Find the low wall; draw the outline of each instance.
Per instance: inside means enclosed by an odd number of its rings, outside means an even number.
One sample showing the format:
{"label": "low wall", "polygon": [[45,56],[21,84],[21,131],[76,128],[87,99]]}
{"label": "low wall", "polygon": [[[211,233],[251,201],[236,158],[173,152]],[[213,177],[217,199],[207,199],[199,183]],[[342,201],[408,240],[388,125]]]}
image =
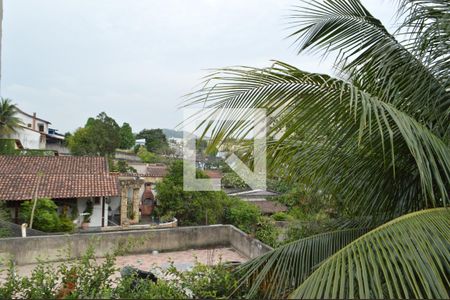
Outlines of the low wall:
{"label": "low wall", "polygon": [[128,231],[85,234],[59,235],[19,238],[10,238],[0,239],[0,260],[11,258],[19,265],[36,263],[37,258],[50,262],[65,260],[69,258],[67,254],[69,249],[72,258],[84,254],[90,245],[94,246],[96,256],[101,257],[118,249],[127,254],[148,253],[154,250],[162,252],[206,248],[231,246],[247,257],[252,258],[262,254],[272,249],[266,245],[250,237],[241,231],[230,225],[213,225],[205,226],[182,227],[162,229]]}
{"label": "low wall", "polygon": [[269,246],[256,239],[253,238],[247,234],[233,226],[229,226],[229,237],[230,245],[235,249],[245,256],[249,258],[254,258],[260,256],[265,253],[273,249]]}

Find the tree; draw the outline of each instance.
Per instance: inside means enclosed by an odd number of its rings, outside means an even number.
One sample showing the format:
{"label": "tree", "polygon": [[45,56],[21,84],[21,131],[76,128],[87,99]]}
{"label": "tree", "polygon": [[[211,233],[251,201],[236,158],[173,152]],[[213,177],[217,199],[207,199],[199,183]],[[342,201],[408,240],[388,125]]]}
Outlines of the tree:
{"label": "tree", "polygon": [[116,149],[120,147],[121,141],[120,128],[114,119],[108,116],[105,112],[101,112],[95,119],[90,117],[86,123],[85,127],[77,129],[73,135],[69,136],[68,145],[72,154],[77,155],[113,155]]}
{"label": "tree", "polygon": [[[232,224],[247,233],[260,239],[264,242],[272,246],[276,246],[278,235],[278,231],[273,222],[262,216],[259,208],[254,205],[235,197],[229,197],[222,191],[218,192],[204,191],[184,191],[183,186],[183,163],[180,159],[173,162],[166,177],[156,185],[158,204],[155,212],[163,219],[170,219],[175,216],[181,226],[197,225],[224,224]],[[198,178],[208,178],[203,172],[198,170],[196,176]]]}
{"label": "tree", "polygon": [[162,130],[163,129],[145,129],[143,130],[137,134],[136,138],[139,139],[145,139],[145,146],[148,151],[159,154],[163,154],[169,147],[167,139]]}
{"label": "tree", "polygon": [[133,132],[132,134],[132,129],[130,125],[127,123],[123,123],[123,124],[119,131],[120,135],[120,148],[123,149],[131,149],[135,144],[135,140]]}
{"label": "tree", "polygon": [[22,124],[19,118],[16,116],[17,112],[17,107],[14,103],[13,105],[11,100],[7,98],[1,98],[0,105],[0,137],[4,137],[15,132],[20,125]]}
{"label": "tree", "polygon": [[[179,224],[184,225],[200,225],[221,223],[223,220],[227,196],[224,192],[188,191],[184,191],[183,186],[183,162],[179,160],[173,162],[166,177],[160,182],[156,186],[158,202],[157,213],[161,216],[169,214],[175,216],[178,220]],[[203,172],[197,171],[197,178],[208,178]]]}
{"label": "tree", "polygon": [[450,83],[449,75],[450,3],[440,0],[399,0],[400,28],[394,36],[357,0],[312,0],[294,9],[291,22],[295,29],[293,34],[300,53],[307,51],[322,51],[325,55],[336,53],[336,72],[340,78],[306,72],[278,60],[269,68],[236,67],[219,70],[209,77],[204,87],[192,96],[192,105],[201,104],[216,110],[223,120],[213,123],[208,117],[203,120],[213,144],[219,144],[228,138],[250,129],[247,122],[226,122],[228,112],[223,108],[241,108],[234,117],[248,117],[250,108],[264,108],[270,116],[268,154],[270,171],[282,170],[280,175],[295,182],[304,179],[338,197],[352,219],[333,231],[296,241],[244,264],[242,284],[250,283],[248,297],[259,295],[265,298],[278,298],[288,296],[310,298],[448,298],[450,243],[450,212],[446,209],[432,209],[448,205],[450,181]]}
{"label": "tree", "polygon": [[143,162],[148,163],[154,163],[161,162],[161,160],[159,156],[154,153],[150,152],[143,146],[142,146],[138,148],[137,155]]}

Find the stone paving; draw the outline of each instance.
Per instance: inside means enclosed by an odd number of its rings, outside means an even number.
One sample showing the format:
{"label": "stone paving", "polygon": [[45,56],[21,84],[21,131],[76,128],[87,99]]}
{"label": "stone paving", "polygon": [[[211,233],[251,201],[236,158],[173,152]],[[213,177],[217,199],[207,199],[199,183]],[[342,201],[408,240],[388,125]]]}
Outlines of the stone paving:
{"label": "stone paving", "polygon": [[[249,259],[242,255],[232,248],[215,248],[213,249],[194,249],[185,251],[181,251],[161,253],[133,254],[134,255],[118,256],[116,259],[116,266],[120,269],[126,266],[132,266],[144,270],[150,270],[157,266],[165,270],[169,265],[169,261],[172,261],[177,269],[182,271],[191,268],[195,263],[197,261],[201,263],[210,265],[217,264],[220,260],[223,262],[229,262],[234,261],[243,262]],[[32,270],[37,265],[33,264],[17,266],[17,273],[21,275],[30,275]],[[97,261],[102,261],[102,258]]]}

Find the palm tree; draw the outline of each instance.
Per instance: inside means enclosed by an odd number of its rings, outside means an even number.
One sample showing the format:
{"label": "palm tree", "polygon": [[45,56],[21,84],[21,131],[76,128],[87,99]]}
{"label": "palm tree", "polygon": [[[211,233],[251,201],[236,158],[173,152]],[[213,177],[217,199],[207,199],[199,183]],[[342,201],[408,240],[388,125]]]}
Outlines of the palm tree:
{"label": "palm tree", "polygon": [[16,105],[12,104],[11,100],[7,98],[2,98],[0,102],[0,137],[4,136],[8,136],[10,134],[15,132],[17,128],[21,125],[20,119],[16,117],[17,109]]}
{"label": "palm tree", "polygon": [[228,138],[247,132],[252,125],[246,122],[227,122],[227,108],[240,108],[240,117],[246,117],[252,108],[265,108],[270,116],[268,136],[282,135],[268,145],[268,164],[272,171],[282,172],[287,180],[308,180],[327,192],[338,195],[353,218],[332,231],[288,244],[250,261],[240,267],[241,287],[247,288],[247,296],[274,298],[290,296],[296,298],[450,298],[450,212],[447,208],[450,188],[450,2],[443,0],[398,0],[399,29],[393,35],[357,0],[312,0],[295,7],[290,20],[294,30],[293,34],[300,53],[307,51],[319,51],[325,55],[336,53],[336,77],[306,72],[280,61],[267,68],[238,67],[221,69],[208,77],[203,88],[190,96],[187,105],[202,105],[222,113],[224,120],[202,119],[214,145],[221,144]]}

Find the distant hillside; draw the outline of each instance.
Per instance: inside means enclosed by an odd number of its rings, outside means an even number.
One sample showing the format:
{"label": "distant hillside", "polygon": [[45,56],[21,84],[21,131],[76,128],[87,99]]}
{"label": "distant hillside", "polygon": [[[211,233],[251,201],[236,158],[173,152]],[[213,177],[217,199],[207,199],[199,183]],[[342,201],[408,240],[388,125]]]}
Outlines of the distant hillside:
{"label": "distant hillside", "polygon": [[183,138],[183,133],[184,132],[171,129],[164,128],[163,130],[162,128],[163,133],[166,135],[167,139],[174,138]]}
{"label": "distant hillside", "polygon": [[[165,134],[167,139],[174,138],[183,138],[183,131],[179,131],[165,128],[166,129],[162,129],[163,133]],[[203,139],[207,140],[210,138],[207,136]]]}

